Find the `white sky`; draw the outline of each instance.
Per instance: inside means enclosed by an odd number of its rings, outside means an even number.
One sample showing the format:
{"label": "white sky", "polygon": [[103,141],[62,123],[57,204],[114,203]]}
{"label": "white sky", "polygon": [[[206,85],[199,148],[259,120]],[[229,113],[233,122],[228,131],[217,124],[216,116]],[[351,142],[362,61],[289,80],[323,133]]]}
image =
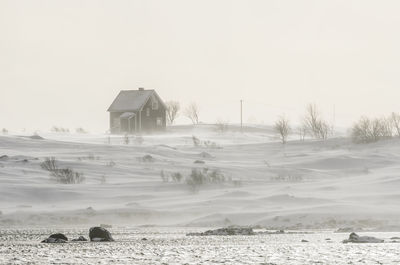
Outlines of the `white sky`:
{"label": "white sky", "polygon": [[[279,114],[286,114],[294,122],[298,121],[307,103],[314,102],[319,105],[328,120],[332,120],[334,106],[336,124],[347,126],[361,115],[377,116],[400,110],[400,1],[336,0],[275,1],[265,0],[141,0],[110,1],[56,0],[0,0],[0,126],[15,130],[49,130],[53,125],[73,128],[81,126],[91,131],[103,132],[108,129],[108,114],[106,110],[120,89],[155,88],[164,100],[179,100],[183,106],[194,101],[201,107],[200,118],[203,122],[214,122],[218,119],[239,123],[239,100],[244,99],[244,121],[271,124]],[[189,122],[183,116],[178,122]]]}

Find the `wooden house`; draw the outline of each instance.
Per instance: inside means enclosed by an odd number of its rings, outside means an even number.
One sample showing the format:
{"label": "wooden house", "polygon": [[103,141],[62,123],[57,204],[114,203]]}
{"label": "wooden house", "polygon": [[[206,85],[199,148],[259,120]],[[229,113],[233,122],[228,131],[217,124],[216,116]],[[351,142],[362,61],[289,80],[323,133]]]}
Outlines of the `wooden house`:
{"label": "wooden house", "polygon": [[114,100],[108,110],[110,114],[110,133],[142,133],[165,130],[166,126],[166,106],[155,90],[147,90],[140,88],[137,90],[122,90]]}

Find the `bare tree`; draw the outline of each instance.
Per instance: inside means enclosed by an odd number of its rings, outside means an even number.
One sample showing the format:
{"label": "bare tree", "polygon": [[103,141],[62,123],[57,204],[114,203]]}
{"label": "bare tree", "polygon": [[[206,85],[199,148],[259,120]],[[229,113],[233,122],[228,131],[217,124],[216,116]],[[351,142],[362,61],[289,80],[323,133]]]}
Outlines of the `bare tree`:
{"label": "bare tree", "polygon": [[299,136],[301,141],[304,141],[305,137],[307,133],[307,127],[303,124],[297,127],[297,132]]}
{"label": "bare tree", "polygon": [[180,110],[180,106],[179,102],[175,101],[167,101],[166,104],[166,109],[167,119],[169,123],[169,124],[173,124],[176,118],[177,117]]}
{"label": "bare tree", "polygon": [[306,129],[307,127],[307,132],[311,134],[312,137],[319,139],[327,139],[331,128],[328,123],[324,120],[322,118],[320,113],[315,104],[309,104],[306,108],[306,114],[304,118],[303,117],[303,122],[302,127],[303,125]]}
{"label": "bare tree", "polygon": [[354,142],[359,143],[366,143],[375,142],[382,139],[392,137],[392,129],[391,124],[389,120],[385,118],[380,118],[370,119],[366,117],[361,117],[359,121],[354,124],[351,130],[351,135]]}
{"label": "bare tree", "polygon": [[400,137],[400,114],[396,113],[393,112],[391,115],[392,126],[394,130],[397,137]]}
{"label": "bare tree", "polygon": [[185,116],[191,120],[193,124],[199,124],[199,110],[196,104],[197,103],[191,103],[185,110]]}
{"label": "bare tree", "polygon": [[280,138],[282,142],[282,144],[285,144],[287,140],[288,134],[289,134],[291,129],[289,124],[289,120],[284,117],[285,116],[280,116],[276,122],[275,122],[274,130],[278,133]]}
{"label": "bare tree", "polygon": [[216,128],[218,132],[223,133],[227,131],[228,129],[228,122],[221,120],[223,119],[218,119],[215,125],[216,125]]}

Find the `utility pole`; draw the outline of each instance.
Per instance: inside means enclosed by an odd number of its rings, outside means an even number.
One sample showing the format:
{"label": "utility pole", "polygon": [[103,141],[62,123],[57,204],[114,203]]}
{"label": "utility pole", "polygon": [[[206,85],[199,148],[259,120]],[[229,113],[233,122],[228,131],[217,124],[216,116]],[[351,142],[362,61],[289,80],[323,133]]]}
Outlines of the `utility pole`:
{"label": "utility pole", "polygon": [[243,118],[242,113],[242,106],[243,100],[240,100],[240,118],[241,132],[243,132],[243,127],[242,116]]}

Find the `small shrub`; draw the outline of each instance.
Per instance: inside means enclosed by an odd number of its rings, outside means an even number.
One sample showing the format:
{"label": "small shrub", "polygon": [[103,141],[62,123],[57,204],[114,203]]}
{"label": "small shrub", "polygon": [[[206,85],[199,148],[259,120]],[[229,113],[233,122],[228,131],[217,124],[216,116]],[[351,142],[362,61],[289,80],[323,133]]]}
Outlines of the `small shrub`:
{"label": "small shrub", "polygon": [[154,162],[154,158],[150,155],[149,154],[145,155],[143,157],[139,157],[138,160],[141,162],[150,163]]}
{"label": "small shrub", "polygon": [[168,182],[169,180],[168,175],[163,171],[165,170],[161,170],[160,175],[161,178],[163,182]]}
{"label": "small shrub", "polygon": [[51,175],[55,177],[58,183],[59,182],[65,184],[75,184],[80,183],[84,181],[84,177],[82,173],[76,172],[69,168],[62,168],[64,169],[59,169],[53,172],[51,172]]}
{"label": "small shrub", "polygon": [[192,169],[191,173],[185,180],[187,185],[189,185],[193,190],[197,190],[200,186],[207,184],[220,184],[226,182],[227,180],[223,174],[217,169],[215,169],[211,171],[210,172],[208,168],[205,168],[201,169]]}
{"label": "small shrub", "polygon": [[58,169],[55,157],[48,157],[50,158],[46,158],[45,161],[40,164],[41,168],[48,171],[53,172],[57,170]]}
{"label": "small shrub", "polygon": [[117,164],[112,160],[110,161],[105,165],[108,167],[113,167]]}
{"label": "small shrub", "polygon": [[278,176],[274,177],[271,178],[271,181],[278,182],[301,182],[303,181],[303,177],[302,176],[294,175],[279,173]]}
{"label": "small shrub", "polygon": [[193,144],[195,147],[199,147],[199,146],[203,145],[207,148],[218,149],[222,149],[222,147],[218,146],[215,142],[208,140],[202,141],[198,138],[196,136],[192,136],[192,140]]}
{"label": "small shrub", "polygon": [[190,187],[193,191],[197,191],[201,186],[208,185],[217,185],[222,184],[228,182],[232,184],[236,187],[242,186],[241,181],[237,180],[233,181],[230,177],[227,177],[218,169],[209,170],[208,168],[203,168],[201,169],[197,168],[193,168],[188,176],[184,177],[180,172],[168,173],[161,169],[160,176],[163,182],[167,183],[171,179],[173,182],[180,183],[184,180],[184,183]]}
{"label": "small shrub", "polygon": [[78,157],[79,162],[80,161],[85,160],[98,160],[101,158],[98,156],[96,156],[92,153],[91,153],[86,156],[82,157]]}
{"label": "small shrub", "polygon": [[175,182],[181,182],[182,178],[183,180],[183,175],[179,172],[174,172],[176,173],[172,173],[171,176],[172,180]]}
{"label": "small shrub", "polygon": [[192,137],[193,145],[196,147],[200,146],[201,142],[200,143],[200,139],[193,135]]}
{"label": "small shrub", "polygon": [[49,174],[55,178],[57,182],[65,184],[75,184],[80,183],[84,181],[84,177],[82,173],[76,172],[69,168],[59,168],[57,165],[57,161],[54,157],[50,157],[45,159],[45,161],[40,164],[41,168],[51,173]]}
{"label": "small shrub", "polygon": [[208,140],[206,141],[204,141],[204,146],[208,148],[217,149],[222,149],[222,147],[218,146],[215,142]]}
{"label": "small shrub", "polygon": [[215,125],[216,125],[216,130],[221,133],[226,133],[224,132],[228,131],[228,123],[221,120],[218,120]]}
{"label": "small shrub", "polygon": [[78,128],[76,128],[76,133],[85,134],[88,132],[81,127]]}
{"label": "small shrub", "polygon": [[53,126],[51,130],[52,132],[63,133],[68,133],[70,132],[68,128],[59,127],[55,126]]}

